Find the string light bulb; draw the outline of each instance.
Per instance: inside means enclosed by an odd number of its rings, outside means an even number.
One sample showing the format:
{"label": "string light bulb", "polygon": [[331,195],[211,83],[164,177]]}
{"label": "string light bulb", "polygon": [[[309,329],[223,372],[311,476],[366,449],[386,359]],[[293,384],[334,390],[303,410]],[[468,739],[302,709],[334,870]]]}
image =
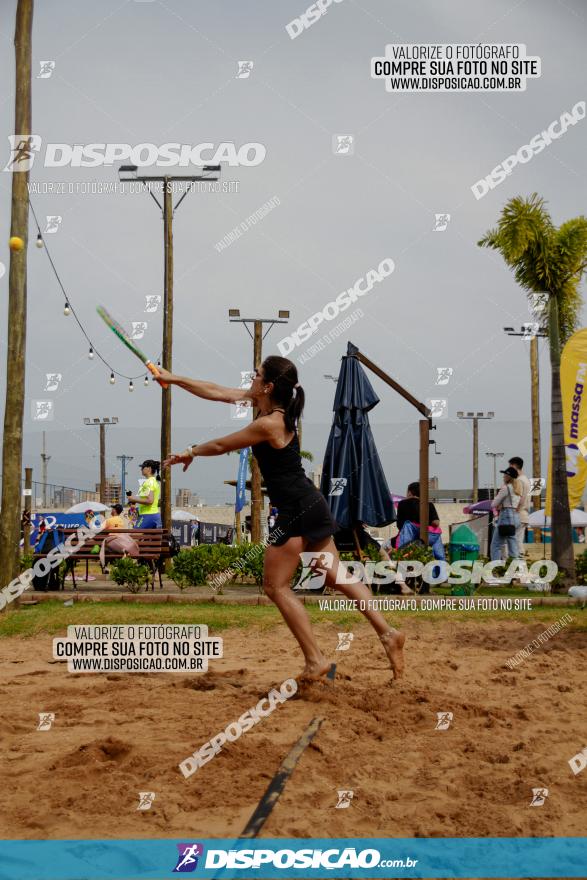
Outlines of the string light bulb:
{"label": "string light bulb", "polygon": [[44,244],[40,231],[37,236],[36,242],[36,246],[37,248],[41,248],[45,245]]}
{"label": "string light bulb", "polygon": [[148,376],[145,376],[144,382],[144,386],[147,387],[149,386],[149,380]]}
{"label": "string light bulb", "polygon": [[115,377],[113,372],[111,372],[110,379],[110,384],[115,384]]}
{"label": "string light bulb", "polygon": [[64,307],[63,313],[65,316],[69,316],[71,310],[70,309],[69,304],[66,300]]}
{"label": "string light bulb", "polygon": [[131,379],[129,383],[129,389],[128,387],[129,392],[133,392],[134,391],[134,387],[132,379]]}
{"label": "string light bulb", "polygon": [[94,352],[92,347],[90,346],[88,354],[88,357],[90,360],[94,358]]}

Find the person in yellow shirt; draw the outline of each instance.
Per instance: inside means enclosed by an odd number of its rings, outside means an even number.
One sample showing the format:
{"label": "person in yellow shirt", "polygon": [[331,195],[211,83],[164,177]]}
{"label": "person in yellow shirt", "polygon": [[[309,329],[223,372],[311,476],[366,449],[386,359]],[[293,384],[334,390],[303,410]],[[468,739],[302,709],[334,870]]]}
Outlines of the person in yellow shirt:
{"label": "person in yellow shirt", "polygon": [[128,502],[138,504],[139,517],[135,527],[141,529],[162,528],[161,517],[159,509],[160,489],[160,462],[155,460],[146,460],[140,465],[142,473],[145,478],[136,497],[130,491],[126,493]]}
{"label": "person in yellow shirt", "polygon": [[110,516],[105,520],[103,528],[106,530],[123,529],[128,528],[122,516],[123,506],[119,504],[114,504],[111,509]]}

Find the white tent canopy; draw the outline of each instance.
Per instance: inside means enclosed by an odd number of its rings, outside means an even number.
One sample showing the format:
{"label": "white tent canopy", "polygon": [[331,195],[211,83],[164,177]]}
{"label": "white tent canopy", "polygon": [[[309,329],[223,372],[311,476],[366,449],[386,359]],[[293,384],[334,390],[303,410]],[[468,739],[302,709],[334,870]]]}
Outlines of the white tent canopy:
{"label": "white tent canopy", "polygon": [[188,522],[195,521],[198,519],[195,514],[189,512],[181,509],[172,509],[171,514],[171,519],[178,521],[184,521]]}
{"label": "white tent canopy", "polygon": [[[532,527],[539,527],[548,528],[551,524],[551,517],[545,515],[545,508],[531,513],[528,520],[528,525]],[[571,512],[571,522],[572,526],[587,527],[587,512],[579,509],[573,509]]]}
{"label": "white tent canopy", "polygon": [[85,501],[77,504],[69,508],[65,513],[84,513],[88,510],[91,510],[96,513],[102,513],[109,510],[109,507],[99,502],[91,501]]}

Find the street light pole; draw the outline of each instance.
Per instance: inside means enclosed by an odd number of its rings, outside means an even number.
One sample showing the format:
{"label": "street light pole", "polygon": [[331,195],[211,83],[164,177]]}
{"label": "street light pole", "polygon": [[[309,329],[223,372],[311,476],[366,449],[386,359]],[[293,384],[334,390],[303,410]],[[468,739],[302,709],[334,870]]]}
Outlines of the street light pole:
{"label": "street light pole", "polygon": [[100,464],[100,499],[103,504],[106,493],[106,475],[105,477],[106,463],[105,428],[109,425],[113,425],[118,423],[118,417],[106,417],[102,418],[84,418],[83,420],[85,425],[99,428]]}
{"label": "street light pole", "polygon": [[[539,374],[538,337],[548,337],[547,331],[540,328],[536,330],[535,325],[532,330],[522,327],[520,332],[516,332],[513,327],[504,327],[504,332],[509,336],[517,336],[530,341],[531,402],[532,448],[532,474],[535,479],[541,477],[541,451],[540,428],[539,399]],[[533,497],[533,505],[536,510],[540,509],[541,497],[539,493]]]}
{"label": "street light pole", "polygon": [[497,490],[496,462],[496,458],[503,457],[504,453],[502,452],[485,452],[486,456],[493,458],[493,497],[495,497]]}
{"label": "street light pole", "polygon": [[[220,176],[209,176],[220,173],[220,165],[207,165],[202,168],[203,174],[186,176],[155,175],[138,176],[136,165],[121,165],[118,172],[121,181],[139,181],[148,184],[148,192],[162,212],[164,235],[164,301],[163,320],[162,367],[167,370],[172,371],[173,299],[173,219],[174,213],[188,193],[193,189],[193,183],[201,181],[217,181]],[[170,456],[171,450],[171,388],[162,388],[160,450],[161,462]],[[161,472],[161,515],[163,528],[171,529],[171,468],[166,468]],[[172,186],[175,180],[191,184],[181,196],[174,209],[172,199]],[[163,205],[156,197],[150,187],[151,183],[161,183],[163,187]],[[120,175],[132,175],[126,177]]]}
{"label": "street light pole", "polygon": [[473,422],[473,503],[478,502],[478,421],[481,419],[492,419],[494,416],[494,412],[469,412],[465,413],[460,411],[456,413],[459,419],[469,420]]}
{"label": "street light pole", "polygon": [[[243,323],[247,331],[253,340],[253,361],[255,369],[260,368],[262,361],[262,342],[274,324],[279,323],[287,323],[289,319],[289,310],[280,310],[276,319],[240,318],[240,309],[229,309],[229,321]],[[251,470],[251,542],[256,543],[261,541],[261,517],[262,501],[261,474],[257,461],[253,455]],[[253,411],[253,418],[256,418],[258,410],[254,406]],[[263,334],[263,324],[269,324],[267,331]],[[253,335],[249,329],[249,324],[253,325]]]}
{"label": "street light pole", "polygon": [[124,504],[126,489],[126,485],[125,480],[127,473],[126,468],[126,464],[135,458],[132,456],[126,455],[118,455],[117,459],[121,461],[121,500]]}

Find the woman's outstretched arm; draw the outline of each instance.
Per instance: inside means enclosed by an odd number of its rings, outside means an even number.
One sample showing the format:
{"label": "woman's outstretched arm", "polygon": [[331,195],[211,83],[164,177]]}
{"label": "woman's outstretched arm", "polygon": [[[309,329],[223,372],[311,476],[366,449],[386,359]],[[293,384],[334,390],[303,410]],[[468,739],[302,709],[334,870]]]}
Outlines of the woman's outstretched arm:
{"label": "woman's outstretched arm", "polygon": [[273,430],[267,419],[260,419],[253,422],[245,428],[237,432],[199,444],[188,447],[183,453],[173,454],[163,462],[163,467],[178,464],[184,464],[183,471],[187,469],[195,457],[206,456],[217,456],[248,447],[269,439],[272,435]]}
{"label": "woman's outstretched arm", "polygon": [[246,400],[251,398],[249,391],[245,389],[228,388],[212,382],[204,381],[178,376],[160,367],[157,368],[159,375],[158,380],[167,384],[177,386],[200,398],[217,402],[234,403]]}

